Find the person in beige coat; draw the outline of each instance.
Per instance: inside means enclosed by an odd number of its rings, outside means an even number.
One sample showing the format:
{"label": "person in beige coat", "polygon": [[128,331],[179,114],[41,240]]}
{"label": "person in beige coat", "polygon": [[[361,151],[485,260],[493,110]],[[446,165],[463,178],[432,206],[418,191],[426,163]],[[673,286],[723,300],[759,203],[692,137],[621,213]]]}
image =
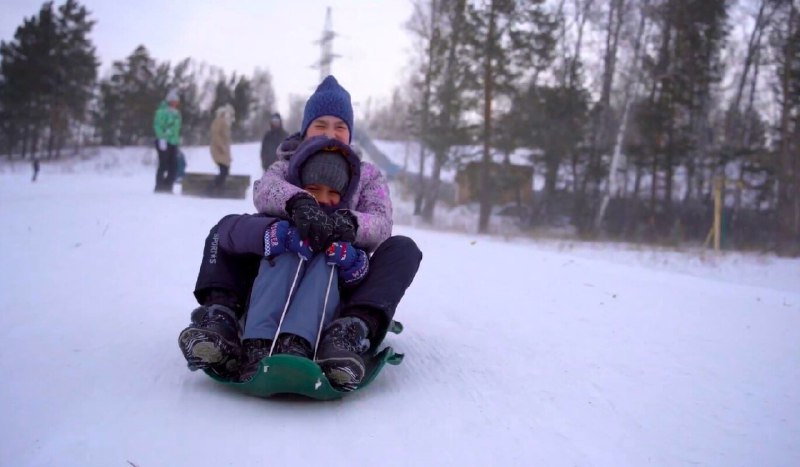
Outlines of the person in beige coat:
{"label": "person in beige coat", "polygon": [[235,120],[233,107],[229,104],[219,107],[216,111],[216,116],[211,126],[211,139],[210,150],[213,159],[219,168],[219,173],[214,181],[214,190],[217,191],[221,190],[229,173],[232,160],[230,147],[231,143],[231,125]]}

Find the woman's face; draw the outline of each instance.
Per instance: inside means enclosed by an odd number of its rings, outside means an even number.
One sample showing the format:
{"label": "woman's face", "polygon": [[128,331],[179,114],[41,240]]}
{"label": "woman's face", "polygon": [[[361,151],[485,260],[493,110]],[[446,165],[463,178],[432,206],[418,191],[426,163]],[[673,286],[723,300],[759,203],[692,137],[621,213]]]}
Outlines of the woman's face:
{"label": "woman's face", "polygon": [[316,136],[324,135],[325,137],[336,139],[345,144],[350,144],[350,131],[346,123],[340,118],[333,116],[322,116],[312,121],[307,130],[305,138],[306,139]]}

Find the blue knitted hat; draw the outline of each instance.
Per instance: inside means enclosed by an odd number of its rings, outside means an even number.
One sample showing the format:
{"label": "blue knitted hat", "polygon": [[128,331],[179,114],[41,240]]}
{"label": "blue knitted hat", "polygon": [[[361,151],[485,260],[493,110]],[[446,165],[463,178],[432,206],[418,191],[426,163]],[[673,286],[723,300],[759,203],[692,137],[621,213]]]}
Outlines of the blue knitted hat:
{"label": "blue knitted hat", "polygon": [[313,121],[320,117],[329,115],[337,117],[343,120],[349,128],[351,141],[353,132],[353,108],[351,102],[350,94],[337,81],[332,75],[328,75],[317,88],[313,95],[306,101],[301,129],[301,134],[304,138],[308,128]]}

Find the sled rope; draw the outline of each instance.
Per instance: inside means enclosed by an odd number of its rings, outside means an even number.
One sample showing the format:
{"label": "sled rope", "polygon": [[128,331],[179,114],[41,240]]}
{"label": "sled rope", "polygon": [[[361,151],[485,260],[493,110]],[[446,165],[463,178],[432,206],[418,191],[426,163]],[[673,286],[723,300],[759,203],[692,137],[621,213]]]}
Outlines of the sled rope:
{"label": "sled rope", "polygon": [[292,283],[288,294],[286,302],[279,321],[277,329],[270,348],[269,355],[271,357],[276,346],[282,325],[288,309],[295,288],[297,283],[298,279],[304,260],[301,256],[300,260]]}
{"label": "sled rope", "polygon": [[318,329],[318,331],[312,361],[316,361],[317,350],[320,342],[323,325],[325,321],[325,317],[332,283],[336,266],[331,264],[331,269],[323,306],[322,315]]}

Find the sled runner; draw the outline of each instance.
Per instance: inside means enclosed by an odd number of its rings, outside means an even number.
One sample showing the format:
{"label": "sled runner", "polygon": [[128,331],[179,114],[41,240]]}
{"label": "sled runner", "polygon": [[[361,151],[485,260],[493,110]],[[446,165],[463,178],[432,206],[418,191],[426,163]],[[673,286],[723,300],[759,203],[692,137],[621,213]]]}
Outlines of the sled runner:
{"label": "sled runner", "polygon": [[[387,347],[365,358],[366,368],[366,375],[361,384],[354,391],[341,391],[334,388],[317,364],[309,359],[291,355],[278,354],[266,357],[260,362],[258,370],[250,381],[241,382],[231,381],[221,377],[209,369],[205,371],[211,378],[221,383],[250,395],[261,397],[268,397],[280,394],[290,394],[299,395],[318,400],[334,400],[367,387],[377,376],[381,371],[385,364],[398,365],[403,360],[404,354],[396,353],[391,347]],[[399,334],[403,328],[399,322],[393,321],[388,332]]]}

